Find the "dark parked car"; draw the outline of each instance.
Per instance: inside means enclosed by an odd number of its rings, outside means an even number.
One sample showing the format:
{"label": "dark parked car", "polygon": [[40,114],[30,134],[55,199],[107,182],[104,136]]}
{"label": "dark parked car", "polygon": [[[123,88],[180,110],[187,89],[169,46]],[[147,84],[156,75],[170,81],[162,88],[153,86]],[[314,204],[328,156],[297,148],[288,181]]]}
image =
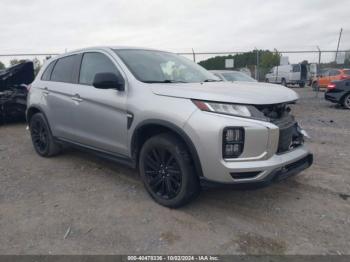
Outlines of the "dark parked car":
{"label": "dark parked car", "polygon": [[27,95],[28,91],[27,90],[28,85],[34,80],[34,69],[33,62],[28,61],[13,66],[1,71],[0,72],[0,122],[16,120],[21,118],[25,120],[25,115]]}
{"label": "dark parked car", "polygon": [[350,109],[350,80],[348,79],[344,79],[346,80],[333,81],[327,86],[327,90],[325,94],[325,99],[334,103],[337,103],[344,106],[345,108]]}

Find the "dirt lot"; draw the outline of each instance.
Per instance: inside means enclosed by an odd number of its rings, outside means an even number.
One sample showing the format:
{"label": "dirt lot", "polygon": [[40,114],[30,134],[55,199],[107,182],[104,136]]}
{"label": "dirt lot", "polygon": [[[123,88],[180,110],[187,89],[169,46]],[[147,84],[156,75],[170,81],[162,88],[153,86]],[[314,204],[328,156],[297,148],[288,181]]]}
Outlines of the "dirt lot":
{"label": "dirt lot", "polygon": [[198,199],[183,209],[173,210],[162,207],[153,202],[144,190],[136,172],[122,166],[73,150],[52,159],[43,159],[35,154],[24,124],[13,124],[0,127],[0,254],[115,254],[138,253],[176,253],[227,254],[234,253],[265,254],[350,254],[350,166],[349,162],[350,140],[350,112],[335,106],[323,100],[323,93],[318,99],[310,89],[296,89],[302,97],[298,105],[293,106],[293,111],[312,138],[308,143],[315,156],[314,166],[298,176],[263,189],[245,191],[241,190],[216,189],[203,192]]}

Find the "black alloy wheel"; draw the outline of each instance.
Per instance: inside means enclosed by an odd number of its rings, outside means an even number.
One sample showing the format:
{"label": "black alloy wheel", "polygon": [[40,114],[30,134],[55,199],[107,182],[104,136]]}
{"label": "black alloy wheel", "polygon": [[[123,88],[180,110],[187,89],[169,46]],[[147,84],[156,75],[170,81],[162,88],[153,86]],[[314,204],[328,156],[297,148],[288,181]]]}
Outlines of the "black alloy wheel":
{"label": "black alloy wheel", "polygon": [[43,114],[42,113],[38,113],[31,117],[29,125],[33,145],[35,150],[40,156],[47,157],[53,156],[61,151],[61,146],[55,142],[51,134],[51,132],[48,124]]}
{"label": "black alloy wheel", "polygon": [[147,191],[156,202],[166,207],[175,208],[185,205],[193,199],[199,194],[200,190],[199,178],[196,174],[192,158],[186,146],[182,140],[170,133],[163,133],[149,138],[142,147],[139,158],[139,172]]}
{"label": "black alloy wheel", "polygon": [[179,192],[181,187],[182,179],[182,175],[181,170],[176,160],[171,152],[164,148],[158,147],[160,148],[153,148],[152,150],[148,151],[146,156],[144,170],[148,184],[152,191],[160,197],[166,199],[171,199],[175,197]]}
{"label": "black alloy wheel", "polygon": [[33,142],[35,148],[40,154],[44,154],[48,147],[48,131],[45,126],[41,119],[36,119],[32,122],[31,129],[31,134]]}

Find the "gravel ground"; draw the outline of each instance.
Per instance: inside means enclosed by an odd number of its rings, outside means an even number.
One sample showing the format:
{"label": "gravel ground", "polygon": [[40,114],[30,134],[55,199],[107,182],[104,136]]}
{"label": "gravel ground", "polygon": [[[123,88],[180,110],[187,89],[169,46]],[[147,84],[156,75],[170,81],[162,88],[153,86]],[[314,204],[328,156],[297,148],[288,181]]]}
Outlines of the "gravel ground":
{"label": "gravel ground", "polygon": [[12,124],[0,127],[0,254],[125,254],[129,253],[236,254],[350,254],[350,167],[349,163],[350,139],[350,112],[335,106],[323,100],[323,93],[318,97],[309,89],[294,89],[300,93],[301,99],[293,108],[294,113],[312,138],[308,143],[315,156],[314,165],[300,175],[262,189],[248,190],[213,189],[202,192],[199,198],[184,208],[173,210],[162,207],[153,202],[145,191],[135,171],[82,152],[70,150],[59,156],[49,159],[41,158],[35,154],[24,124]]}

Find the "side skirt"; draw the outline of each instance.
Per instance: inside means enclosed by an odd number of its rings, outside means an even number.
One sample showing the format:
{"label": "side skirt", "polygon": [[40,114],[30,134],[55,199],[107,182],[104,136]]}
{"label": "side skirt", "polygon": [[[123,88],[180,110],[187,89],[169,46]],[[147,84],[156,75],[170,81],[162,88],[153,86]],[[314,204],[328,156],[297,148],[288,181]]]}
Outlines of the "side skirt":
{"label": "side skirt", "polygon": [[96,148],[72,141],[62,138],[54,137],[55,141],[61,144],[70,146],[79,150],[93,154],[104,159],[105,159],[128,166],[132,168],[136,168],[136,161],[133,159],[127,156],[119,154],[113,153]]}

